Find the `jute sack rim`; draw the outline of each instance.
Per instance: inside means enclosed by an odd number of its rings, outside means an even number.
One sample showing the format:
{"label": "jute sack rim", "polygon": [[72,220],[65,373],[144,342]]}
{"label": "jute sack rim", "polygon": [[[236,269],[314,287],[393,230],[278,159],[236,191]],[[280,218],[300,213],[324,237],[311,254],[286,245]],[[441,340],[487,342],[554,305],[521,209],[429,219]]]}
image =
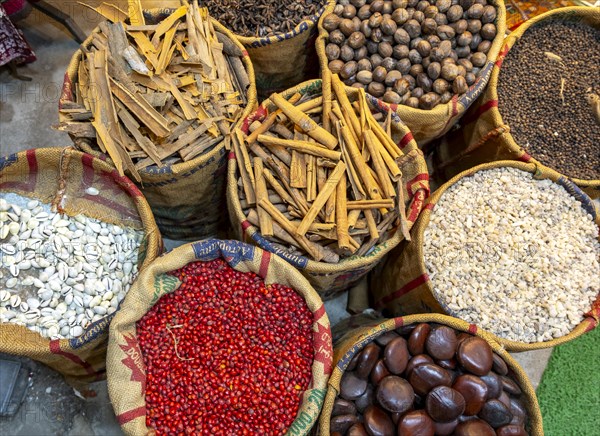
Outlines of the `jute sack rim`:
{"label": "jute sack rim", "polygon": [[[139,216],[147,243],[145,257],[139,268],[140,273],[151,265],[162,249],[162,239],[149,205],[143,195],[134,183],[128,177],[119,175],[116,169],[103,160],[71,147],[60,148],[56,147],[46,147],[21,151],[14,154],[19,159],[27,160],[27,155],[33,150],[36,156],[39,154],[44,155],[60,153],[58,176],[56,192],[59,191],[58,182],[63,171],[60,167],[64,156],[71,158],[75,156],[81,157],[87,155],[91,157],[91,164],[95,171],[102,171],[106,173],[121,187],[127,191],[135,205],[138,212],[143,208],[147,208],[148,214],[140,213]],[[92,346],[101,336],[91,338],[76,348],[71,347],[71,343],[85,341],[85,333],[81,338],[52,340],[41,335],[23,326],[9,323],[1,323],[0,328],[1,335],[14,334],[23,337],[29,336],[45,344],[45,348],[38,347],[34,350],[23,350],[23,354],[42,357],[49,352],[51,343],[57,343],[56,350],[77,350]],[[121,307],[111,315],[107,315],[96,323],[106,320],[110,323]],[[0,192],[11,192],[7,190],[0,190]],[[33,195],[28,198],[38,198]],[[60,213],[67,213],[62,209]],[[3,170],[0,169],[0,178]],[[107,333],[107,327],[103,333]]]}
{"label": "jute sack rim", "polygon": [[[289,32],[278,33],[271,36],[259,37],[249,36],[245,36],[232,32],[239,42],[248,48],[257,48],[264,47],[279,42],[291,39],[307,31],[311,31],[323,15],[333,10],[336,4],[337,0],[327,0],[324,6],[319,9],[317,13],[306,17]],[[304,23],[308,23],[307,27],[303,29]],[[255,43],[259,43],[259,45],[255,47],[252,45]]]}
{"label": "jute sack rim", "polygon": [[[421,241],[416,248],[420,271],[428,273],[424,262],[423,241],[423,234],[428,225],[432,211],[439,200],[448,188],[464,177],[468,177],[480,171],[495,168],[510,167],[522,170],[533,174],[535,179],[549,179],[556,183],[560,181],[565,184],[571,189],[569,193],[582,203],[582,207],[591,213],[595,220],[596,225],[600,227],[600,213],[592,200],[569,179],[555,172],[550,172],[544,167],[534,162],[527,163],[518,161],[498,161],[479,165],[458,174],[437,189],[428,200],[427,204],[434,204],[433,208],[424,208],[413,228],[416,233],[412,241]],[[499,337],[490,332],[489,335],[498,343],[508,350],[518,352],[549,348],[568,342],[595,328],[600,320],[600,293],[593,302],[589,312],[584,315],[584,319],[569,334],[548,341],[527,343],[519,341],[513,341]],[[426,280],[424,284],[439,304],[442,305],[441,301],[430,280]],[[452,312],[444,308],[451,316]],[[544,176],[543,172],[549,173]],[[563,184],[559,184],[566,188]]]}
{"label": "jute sack rim", "polygon": [[375,320],[367,326],[357,328],[346,333],[339,341],[334,348],[334,367],[328,383],[328,389],[319,423],[320,436],[330,436],[330,419],[334,401],[339,392],[339,385],[343,374],[353,356],[360,351],[369,343],[382,334],[400,327],[420,323],[437,323],[482,338],[491,346],[492,350],[502,358],[512,372],[522,390],[529,416],[529,424],[532,436],[543,436],[543,423],[541,413],[535,391],[528,377],[516,360],[497,342],[492,334],[462,320],[450,316],[439,314],[416,314],[377,321]]}
{"label": "jute sack rim", "polygon": [[[352,266],[353,268],[367,266],[377,260],[375,257],[381,258],[399,244],[404,238],[399,229],[397,229],[392,237],[383,242],[374,246],[370,253],[364,256],[353,256],[342,259],[337,263],[330,263],[313,260],[307,256],[297,256],[307,260],[306,265],[303,269],[308,272],[329,273],[338,273],[344,270],[345,263],[350,262],[361,262]],[[228,167],[228,180],[227,195],[233,205],[233,212],[240,222],[248,222],[247,227],[245,227],[244,234],[254,231],[253,235],[260,235],[261,240],[265,240],[260,233],[260,229],[249,223],[247,217],[242,210],[238,192],[237,184],[238,166],[236,158],[230,155]],[[312,92],[312,90],[320,88],[325,81],[321,79],[316,79],[303,82],[280,93],[284,98],[288,98],[300,89],[306,89],[306,92]],[[259,110],[269,108],[272,104],[269,98],[260,104],[259,109],[249,115],[248,120],[243,123],[247,124]],[[262,246],[263,242],[256,239],[252,238],[255,243],[259,245],[261,249],[271,251],[266,247]],[[419,214],[422,214],[424,203],[419,206]],[[410,130],[402,122],[402,126],[406,128],[407,134],[410,134]],[[347,92],[353,92],[351,87],[346,87]],[[415,142],[411,135],[409,142]]]}
{"label": "jute sack rim", "polygon": [[[551,10],[526,21],[520,25],[517,29],[509,34],[505,39],[492,72],[488,85],[489,101],[499,102],[499,98],[497,86],[501,69],[504,61],[509,54],[511,49],[519,40],[529,28],[543,21],[555,19],[565,15],[566,18],[581,17],[589,17],[590,15],[598,21],[597,27],[600,29],[600,8],[596,7],[578,6],[572,6]],[[533,162],[559,174],[560,173],[547,165],[542,163],[526,152],[524,148],[518,145],[509,129],[502,134],[510,149],[525,154],[521,159],[526,162]],[[592,187],[600,188],[600,179],[582,179],[566,176],[576,184],[585,188]],[[501,113],[497,105],[489,109],[500,121],[501,126],[506,125],[503,121]]]}
{"label": "jute sack rim", "polygon": [[[245,272],[254,272],[264,280],[265,284],[278,283],[288,286],[301,296],[314,317],[312,327],[315,355],[311,367],[311,385],[303,394],[296,420],[288,428],[286,435],[307,435],[311,428],[302,429],[305,418],[297,418],[304,411],[303,404],[312,403],[311,408],[321,410],[329,376],[331,372],[333,354],[329,319],[322,300],[307,279],[294,267],[278,256],[260,248],[240,241],[229,240],[207,239],[182,245],[156,258],[138,277],[131,293],[127,295],[122,304],[123,310],[118,311],[109,329],[108,362],[113,361],[112,355],[123,351],[120,344],[125,337],[125,333],[135,331],[137,337],[137,322],[159,301],[161,297],[178,289],[182,284],[175,278],[177,284],[174,289],[161,293],[152,287],[158,277],[196,261],[204,262],[220,258],[225,260],[234,270]],[[117,403],[123,403],[113,396],[117,391],[121,392],[123,387],[121,383],[123,374],[120,368],[115,365],[107,365],[107,375],[111,400],[118,416]],[[134,422],[141,416],[135,416],[130,420],[120,422],[122,430],[127,434],[135,435],[140,426]],[[144,295],[154,294],[152,300],[142,300]],[[318,420],[318,412],[312,420],[314,426]],[[260,258],[260,266],[251,265]],[[142,395],[145,410],[145,391]],[[144,365],[143,377],[145,382],[146,374]],[[150,431],[144,420],[143,426]]]}
{"label": "jute sack rim", "polygon": [[[506,31],[506,12],[504,0],[488,0],[496,7],[497,15],[495,22],[497,30],[497,33],[487,54],[487,60],[485,65],[481,69],[480,74],[474,84],[470,86],[467,92],[460,97],[456,94],[448,103],[440,104],[430,110],[421,109],[399,104],[392,104],[385,102],[377,97],[371,96],[374,99],[378,100],[378,104],[395,112],[400,111],[410,115],[414,118],[425,115],[434,115],[442,117],[448,117],[451,121],[459,112],[457,107],[460,103],[464,108],[463,110],[467,108],[462,100],[467,96],[469,103],[474,102],[485,90],[490,79],[489,74],[500,52]],[[327,14],[323,14],[318,23],[319,35],[316,42],[316,48],[320,62],[323,79],[324,78],[331,75],[325,50],[326,40],[329,36],[329,32],[323,28],[323,21]],[[488,76],[482,87],[481,79]]]}
{"label": "jute sack rim", "polygon": [[[249,55],[244,47],[233,33],[210,15],[210,20],[215,29],[224,34],[242,51],[241,59],[244,64],[249,79],[250,85],[246,91],[247,103],[235,124],[244,119],[255,110],[257,104],[257,92],[254,69]],[[186,162],[180,162],[170,165],[164,165],[156,170],[149,170],[148,167],[138,171],[144,182],[144,176],[152,177],[163,174],[162,169],[169,168],[168,174],[176,174],[185,173],[215,158],[221,153],[225,143],[225,138],[212,148],[208,153],[202,154]],[[59,105],[60,110],[63,101],[73,101],[73,92],[72,88],[78,79],[78,68],[83,52],[79,47],[71,58],[65,74]],[[106,160],[112,164],[110,157],[98,149],[94,149],[84,140],[73,140],[75,146],[85,152]],[[153,8],[144,10],[144,14],[154,17],[164,14],[171,14],[176,9],[168,8]],[[100,33],[100,28],[96,26],[80,47],[89,47],[92,43],[94,33]],[[66,119],[59,110],[59,121]],[[96,140],[90,138],[91,142]]]}

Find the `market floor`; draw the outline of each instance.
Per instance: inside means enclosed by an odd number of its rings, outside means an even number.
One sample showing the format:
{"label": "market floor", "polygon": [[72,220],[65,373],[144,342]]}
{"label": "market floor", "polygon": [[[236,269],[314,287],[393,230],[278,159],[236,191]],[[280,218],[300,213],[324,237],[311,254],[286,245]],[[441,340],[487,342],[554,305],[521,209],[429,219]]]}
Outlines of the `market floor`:
{"label": "market floor", "polygon": [[[70,140],[66,134],[53,130],[51,126],[58,123],[57,106],[65,70],[72,55],[78,46],[61,27],[35,10],[20,26],[38,57],[36,62],[18,70],[21,74],[33,78],[28,82],[13,79],[6,70],[0,70],[0,156],[32,148],[70,145]],[[84,400],[65,384],[61,376],[43,365],[25,359],[23,364],[30,368],[31,378],[25,402],[15,417],[11,419],[0,418],[0,435],[66,435],[77,436],[100,435],[105,436],[122,434],[109,401],[105,382],[98,382],[91,386],[96,396]],[[542,350],[514,355],[530,377],[533,385],[537,387],[547,363],[551,350]],[[86,34],[97,25],[98,16],[75,2],[48,1],[73,17]],[[349,315],[345,310],[347,297],[343,295],[325,304],[332,324]],[[162,7],[172,3],[177,6],[179,1],[169,2],[147,2]],[[126,9],[126,1],[115,2]],[[93,5],[100,1],[87,1]],[[173,240],[171,247],[178,244]]]}

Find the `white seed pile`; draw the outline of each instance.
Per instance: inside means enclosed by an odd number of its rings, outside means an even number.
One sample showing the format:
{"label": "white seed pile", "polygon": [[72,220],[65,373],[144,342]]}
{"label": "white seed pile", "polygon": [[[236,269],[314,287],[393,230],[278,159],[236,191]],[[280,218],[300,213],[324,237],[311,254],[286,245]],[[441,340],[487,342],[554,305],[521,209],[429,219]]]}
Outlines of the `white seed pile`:
{"label": "white seed pile", "polygon": [[126,294],[137,273],[138,250],[144,232],[105,223],[82,215],[72,217],[52,212],[49,206],[40,202],[8,193],[0,202],[0,321],[22,325],[50,339],[76,338],[80,336],[89,325],[114,312]]}
{"label": "white seed pile", "polygon": [[582,321],[584,313],[590,310],[591,304],[600,292],[600,244],[598,240],[598,228],[580,203],[561,186],[549,180],[535,180],[530,173],[513,168],[501,168],[480,171],[459,181],[445,192],[432,211],[430,222],[424,234],[424,260],[436,296],[452,315],[477,325],[503,338],[529,343],[545,341],[565,335]]}

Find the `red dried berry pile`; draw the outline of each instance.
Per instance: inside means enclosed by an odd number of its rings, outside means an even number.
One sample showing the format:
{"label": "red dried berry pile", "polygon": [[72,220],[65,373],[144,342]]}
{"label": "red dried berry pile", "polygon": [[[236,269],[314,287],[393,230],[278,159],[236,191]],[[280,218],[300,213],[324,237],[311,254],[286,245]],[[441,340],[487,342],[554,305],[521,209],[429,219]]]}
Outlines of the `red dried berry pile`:
{"label": "red dried berry pile", "polygon": [[182,281],[180,288],[162,298],[137,324],[137,333],[147,372],[146,391],[147,425],[161,434],[197,434],[212,435],[225,434],[252,435],[283,434],[295,419],[303,392],[307,389],[311,376],[311,367],[314,355],[312,330],[313,316],[302,297],[289,287],[277,284],[267,285],[257,274],[237,272],[221,259],[192,263],[172,273]]}

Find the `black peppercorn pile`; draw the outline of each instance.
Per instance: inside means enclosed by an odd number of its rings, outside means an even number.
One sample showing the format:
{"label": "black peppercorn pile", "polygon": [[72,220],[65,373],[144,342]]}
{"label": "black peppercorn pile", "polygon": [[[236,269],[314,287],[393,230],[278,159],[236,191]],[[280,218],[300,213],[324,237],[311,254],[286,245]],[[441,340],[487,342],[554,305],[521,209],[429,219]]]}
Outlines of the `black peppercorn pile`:
{"label": "black peppercorn pile", "polygon": [[203,0],[202,5],[207,7],[211,15],[231,30],[240,35],[250,37],[266,37],[291,31],[306,18],[317,14],[324,6],[327,0]]}
{"label": "black peppercorn pile", "polygon": [[347,85],[363,88],[372,95],[389,103],[400,104],[428,110],[451,100],[454,95],[464,94],[475,81],[487,59],[487,54],[497,33],[495,22],[497,15],[496,8],[486,0],[338,0],[335,10],[323,19],[323,26],[329,33],[326,50],[330,70],[342,77]]}
{"label": "black peppercorn pile", "polygon": [[498,86],[499,109],[505,123],[509,125],[512,134],[517,144],[542,163],[568,176],[583,179],[600,179],[600,122],[597,105],[600,88],[600,30],[585,25],[565,22],[546,22],[530,28],[511,50],[505,60],[500,71]]}

